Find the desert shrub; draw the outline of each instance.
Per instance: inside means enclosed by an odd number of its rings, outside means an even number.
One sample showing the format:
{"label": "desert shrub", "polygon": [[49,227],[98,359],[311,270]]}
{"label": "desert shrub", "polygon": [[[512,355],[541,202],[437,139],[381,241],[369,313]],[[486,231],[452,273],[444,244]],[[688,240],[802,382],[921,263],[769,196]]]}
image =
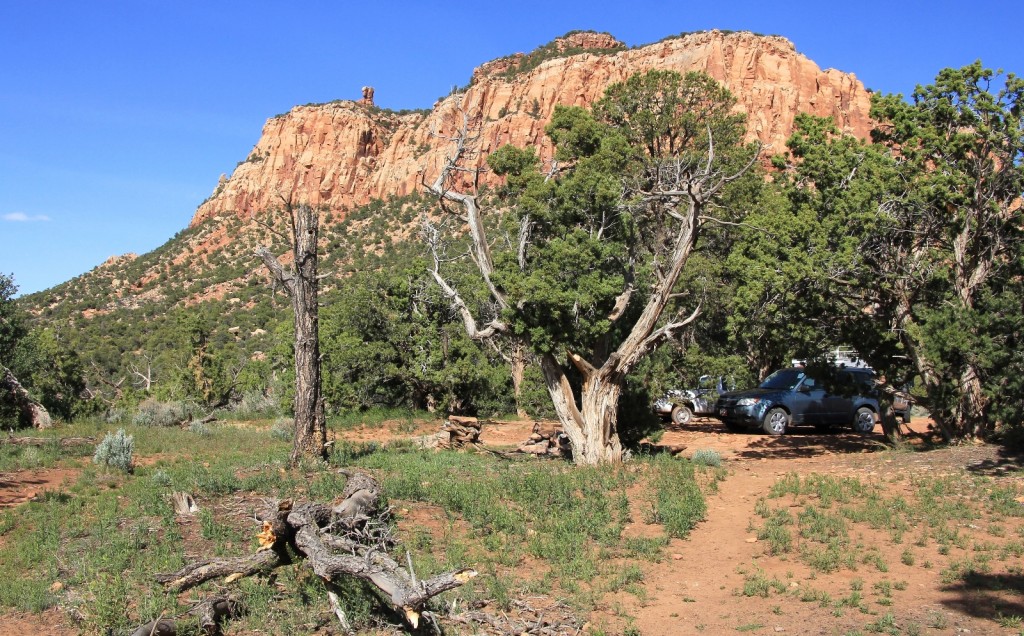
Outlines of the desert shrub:
{"label": "desert shrub", "polygon": [[281,410],[278,398],[258,390],[246,391],[232,411],[234,417],[246,419],[254,419],[258,417],[269,417],[279,415]]}
{"label": "desert shrub", "polygon": [[190,405],[183,402],[163,402],[152,399],[147,399],[139,404],[138,409],[132,419],[132,424],[139,426],[147,426],[158,427],[175,426],[182,422],[193,410]]}
{"label": "desert shrub", "polygon": [[292,420],[285,418],[278,418],[271,427],[271,436],[275,439],[286,442],[290,442],[293,440],[294,432],[294,423]]}
{"label": "desert shrub", "polygon": [[719,453],[712,449],[698,449],[692,456],[691,461],[696,464],[708,466],[717,467],[721,465],[721,457]]}
{"label": "desert shrub", "polygon": [[124,429],[120,429],[115,433],[107,433],[104,438],[97,446],[93,458],[94,463],[106,467],[112,467],[127,472],[131,472],[133,467],[133,460],[134,440],[132,436],[126,434]]}
{"label": "desert shrub", "polygon": [[105,414],[104,421],[108,424],[121,424],[131,420],[132,419],[130,414],[127,410],[119,408],[112,408]]}

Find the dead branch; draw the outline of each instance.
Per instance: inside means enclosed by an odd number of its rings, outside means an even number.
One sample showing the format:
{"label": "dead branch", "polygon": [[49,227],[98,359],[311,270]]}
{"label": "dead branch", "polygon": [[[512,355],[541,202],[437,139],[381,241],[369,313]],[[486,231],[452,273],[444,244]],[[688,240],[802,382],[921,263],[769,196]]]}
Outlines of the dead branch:
{"label": "dead branch", "polygon": [[450,620],[467,625],[486,625],[488,629],[487,633],[508,636],[577,636],[583,629],[583,622],[564,603],[554,602],[542,607],[536,607],[524,600],[514,600],[509,611],[488,608],[488,604],[484,602],[476,603],[473,608],[450,616]]}
{"label": "dead branch", "polygon": [[4,438],[0,438],[0,444],[34,446],[44,446],[52,443],[56,443],[63,448],[79,445],[96,443],[96,438],[91,436],[83,437],[70,437],[56,438],[34,437],[21,437],[10,434]]}
{"label": "dead branch", "polygon": [[291,562],[288,550],[290,545],[312,570],[329,584],[344,576],[355,577],[370,583],[397,609],[401,610],[411,627],[416,628],[427,602],[436,595],[463,585],[477,574],[473,569],[466,569],[440,574],[425,580],[417,579],[412,572],[390,556],[388,552],[394,545],[386,519],[389,511],[380,507],[381,488],[375,479],[367,473],[345,473],[349,478],[340,503],[332,507],[314,502],[304,502],[294,505],[289,501],[270,506],[255,515],[262,523],[262,530],[257,536],[261,546],[255,554],[239,557],[201,560],[187,565],[175,573],[157,575],[156,580],[175,591],[182,591],[222,576],[227,584],[243,577],[267,572]]}

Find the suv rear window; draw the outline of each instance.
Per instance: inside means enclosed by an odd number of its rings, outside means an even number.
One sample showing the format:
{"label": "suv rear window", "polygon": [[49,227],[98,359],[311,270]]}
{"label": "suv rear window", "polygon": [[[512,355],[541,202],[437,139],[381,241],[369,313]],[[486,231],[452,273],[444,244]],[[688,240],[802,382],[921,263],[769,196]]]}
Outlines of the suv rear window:
{"label": "suv rear window", "polygon": [[783,390],[791,390],[795,388],[806,375],[801,369],[795,368],[788,368],[776,371],[763,381],[759,386],[764,389]]}

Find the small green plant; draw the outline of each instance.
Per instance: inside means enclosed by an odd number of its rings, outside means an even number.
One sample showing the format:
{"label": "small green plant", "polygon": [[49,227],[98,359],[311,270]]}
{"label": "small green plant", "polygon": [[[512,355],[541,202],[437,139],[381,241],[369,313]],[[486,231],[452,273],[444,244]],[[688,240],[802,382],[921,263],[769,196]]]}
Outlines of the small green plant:
{"label": "small green plant", "polygon": [[94,463],[108,468],[112,467],[130,473],[133,469],[133,462],[134,440],[132,436],[126,434],[124,429],[119,429],[116,433],[107,433],[104,438],[96,447],[93,459]]}
{"label": "small green plant", "polygon": [[909,566],[913,566],[915,562],[915,557],[912,551],[908,548],[902,552],[901,557],[901,562],[905,565]]}
{"label": "small green plant", "polygon": [[171,486],[173,482],[169,474],[165,471],[161,469],[157,469],[151,476],[151,481],[156,485],[160,487],[166,488]]}
{"label": "small green plant", "polygon": [[928,621],[927,626],[933,629],[945,629],[948,627],[949,623],[948,617],[944,613],[934,610],[929,610],[927,617]]}
{"label": "small green plant", "polygon": [[691,461],[696,464],[701,465],[716,467],[720,466],[722,461],[721,456],[718,452],[712,449],[699,449],[692,456]]}

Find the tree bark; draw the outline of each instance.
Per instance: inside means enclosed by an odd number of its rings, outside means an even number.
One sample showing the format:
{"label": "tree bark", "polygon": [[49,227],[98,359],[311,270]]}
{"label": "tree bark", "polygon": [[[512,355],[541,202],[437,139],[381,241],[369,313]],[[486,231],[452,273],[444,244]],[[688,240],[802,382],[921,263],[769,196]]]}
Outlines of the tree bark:
{"label": "tree bark", "polygon": [[406,618],[415,629],[425,604],[434,596],[463,585],[476,575],[475,571],[467,569],[444,573],[420,581],[412,570],[399,564],[387,551],[395,545],[380,505],[381,488],[375,479],[367,473],[351,473],[342,494],[343,501],[332,508],[313,501],[294,505],[288,500],[257,513],[257,518],[263,522],[263,531],[257,536],[262,547],[255,554],[232,558],[208,559],[189,564],[174,573],[157,575],[156,580],[177,593],[213,579],[226,577],[225,582],[230,583],[242,577],[266,572],[289,563],[289,546],[303,557],[315,573],[330,583],[342,576],[352,576],[366,581],[375,586],[394,607],[403,611]]}
{"label": "tree bark", "polygon": [[326,431],[322,387],[319,342],[318,301],[318,246],[319,214],[311,206],[303,204],[295,211],[289,201],[285,203],[292,225],[293,271],[287,273],[268,248],[260,246],[255,251],[270,271],[276,282],[284,288],[291,300],[294,317],[295,344],[294,349],[296,382],[294,404],[294,421],[295,433],[290,462],[295,467],[303,458],[322,459],[327,458]]}
{"label": "tree bark", "polygon": [[12,397],[16,406],[21,412],[23,420],[38,429],[47,429],[52,427],[52,420],[46,408],[31,396],[24,388],[10,370],[0,365],[1,372],[0,377],[0,387],[8,392]]}

